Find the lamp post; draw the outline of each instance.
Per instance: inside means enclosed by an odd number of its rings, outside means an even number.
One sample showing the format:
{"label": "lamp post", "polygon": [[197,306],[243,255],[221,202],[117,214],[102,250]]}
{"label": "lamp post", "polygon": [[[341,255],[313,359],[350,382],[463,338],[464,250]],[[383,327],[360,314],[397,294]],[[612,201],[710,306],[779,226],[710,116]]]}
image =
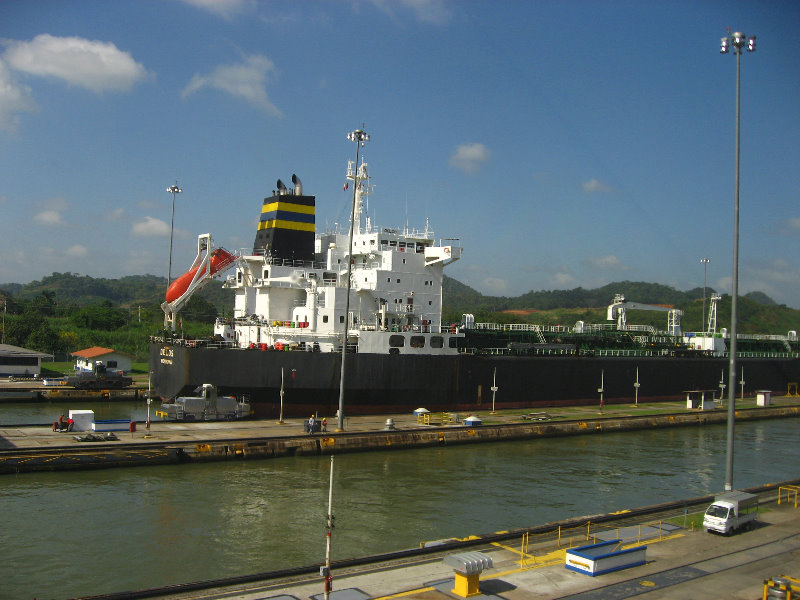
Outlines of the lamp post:
{"label": "lamp post", "polygon": [[150,409],[152,400],[151,380],[154,372],[153,370],[150,370],[148,376],[148,382],[147,405],[147,411],[146,432],[145,437],[147,438],[151,437],[150,429],[151,425]]}
{"label": "lamp post", "polygon": [[177,184],[177,179],[175,184],[170,186],[166,190],[167,192],[172,194],[172,205],[171,218],[170,239],[169,256],[168,279],[167,288],[171,283],[171,270],[172,252],[173,240],[174,222],[174,218],[175,196],[183,191]]}
{"label": "lamp post", "polygon": [[711,260],[708,258],[701,258],[700,261],[704,267],[704,275],[703,298],[702,326],[703,327],[702,331],[707,334],[707,329],[705,317],[706,297],[707,265]]}
{"label": "lamp post", "polygon": [[352,263],[353,239],[355,212],[358,191],[360,183],[358,175],[359,167],[359,150],[370,138],[365,131],[359,129],[347,134],[347,139],[356,143],[356,156],[352,207],[349,232],[349,249],[347,257],[347,273],[346,298],[342,344],[338,418],[337,419],[337,431],[344,431],[344,390],[348,335],[349,331],[349,314],[351,285]]}
{"label": "lamp post", "polygon": [[727,55],[732,45],[736,59],[736,115],[735,138],[735,173],[734,218],[733,270],[731,289],[732,299],[731,312],[729,382],[727,429],[727,454],[725,484],[725,491],[731,491],[733,487],[733,460],[735,405],[736,357],[737,347],[738,295],[739,245],[739,176],[740,156],[740,86],[741,56],[745,47],[748,52],[755,52],[756,40],[755,36],[746,37],[744,33],[736,32],[731,35],[721,38],[720,52]]}

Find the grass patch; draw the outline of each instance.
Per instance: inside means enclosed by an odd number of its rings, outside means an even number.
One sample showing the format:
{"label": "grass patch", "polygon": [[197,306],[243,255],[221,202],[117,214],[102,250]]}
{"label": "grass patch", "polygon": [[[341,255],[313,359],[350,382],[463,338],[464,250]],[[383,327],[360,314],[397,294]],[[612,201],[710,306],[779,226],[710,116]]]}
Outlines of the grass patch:
{"label": "grass patch", "polygon": [[688,529],[697,530],[702,530],[703,526],[704,510],[703,512],[691,513],[687,515],[674,517],[666,520],[666,522],[674,525]]}

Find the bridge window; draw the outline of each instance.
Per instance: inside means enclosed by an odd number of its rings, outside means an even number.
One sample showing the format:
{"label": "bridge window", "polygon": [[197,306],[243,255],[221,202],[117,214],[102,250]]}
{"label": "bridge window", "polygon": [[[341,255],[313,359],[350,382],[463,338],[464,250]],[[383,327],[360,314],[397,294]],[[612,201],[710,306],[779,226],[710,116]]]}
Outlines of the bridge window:
{"label": "bridge window", "polygon": [[443,337],[441,336],[432,336],[430,339],[430,346],[433,348],[443,348]]}
{"label": "bridge window", "polygon": [[389,341],[389,346],[395,348],[404,347],[405,343],[405,337],[401,335],[391,335]]}
{"label": "bridge window", "polygon": [[411,348],[425,348],[425,340],[424,336],[411,336],[410,343]]}

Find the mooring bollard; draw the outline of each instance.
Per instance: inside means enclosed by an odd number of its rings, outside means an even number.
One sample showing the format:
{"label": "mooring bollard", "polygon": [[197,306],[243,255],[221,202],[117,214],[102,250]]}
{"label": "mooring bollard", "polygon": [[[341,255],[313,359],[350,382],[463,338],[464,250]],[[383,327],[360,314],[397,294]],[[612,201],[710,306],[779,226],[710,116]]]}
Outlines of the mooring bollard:
{"label": "mooring bollard", "polygon": [[443,560],[444,564],[453,567],[455,571],[455,577],[454,586],[452,593],[464,598],[479,594],[479,577],[482,571],[493,566],[492,558],[480,552],[476,551],[446,556]]}

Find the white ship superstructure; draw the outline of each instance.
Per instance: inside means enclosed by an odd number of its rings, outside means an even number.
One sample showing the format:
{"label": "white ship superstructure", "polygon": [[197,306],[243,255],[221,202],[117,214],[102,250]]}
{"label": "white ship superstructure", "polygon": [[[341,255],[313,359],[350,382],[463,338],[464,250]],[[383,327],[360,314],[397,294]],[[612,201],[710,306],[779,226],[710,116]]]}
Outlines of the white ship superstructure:
{"label": "white ship superstructure", "polygon": [[[350,160],[347,171],[348,185],[355,185],[352,256],[349,252],[349,233],[331,232],[316,234],[313,239],[313,260],[292,258],[305,253],[276,242],[239,257],[234,274],[229,276],[224,285],[236,293],[233,319],[218,319],[214,333],[244,348],[340,352],[346,318],[348,333],[348,347],[360,353],[418,354],[457,354],[456,339],[462,335],[449,328],[441,328],[443,267],[461,257],[462,248],[455,243],[437,243],[428,227],[421,231],[404,229],[376,228],[362,216],[363,199],[370,191],[367,163],[361,162],[357,171]],[[287,189],[279,182],[277,195],[265,200],[262,221],[267,227],[284,228],[291,236],[292,227],[301,225],[283,218],[293,210],[295,215],[313,213],[313,197],[304,196],[298,179],[294,176],[295,190]],[[311,200],[311,208],[292,202],[301,197]],[[348,259],[352,261],[350,285],[347,284]],[[345,315],[348,288],[350,293],[349,314]]]}

